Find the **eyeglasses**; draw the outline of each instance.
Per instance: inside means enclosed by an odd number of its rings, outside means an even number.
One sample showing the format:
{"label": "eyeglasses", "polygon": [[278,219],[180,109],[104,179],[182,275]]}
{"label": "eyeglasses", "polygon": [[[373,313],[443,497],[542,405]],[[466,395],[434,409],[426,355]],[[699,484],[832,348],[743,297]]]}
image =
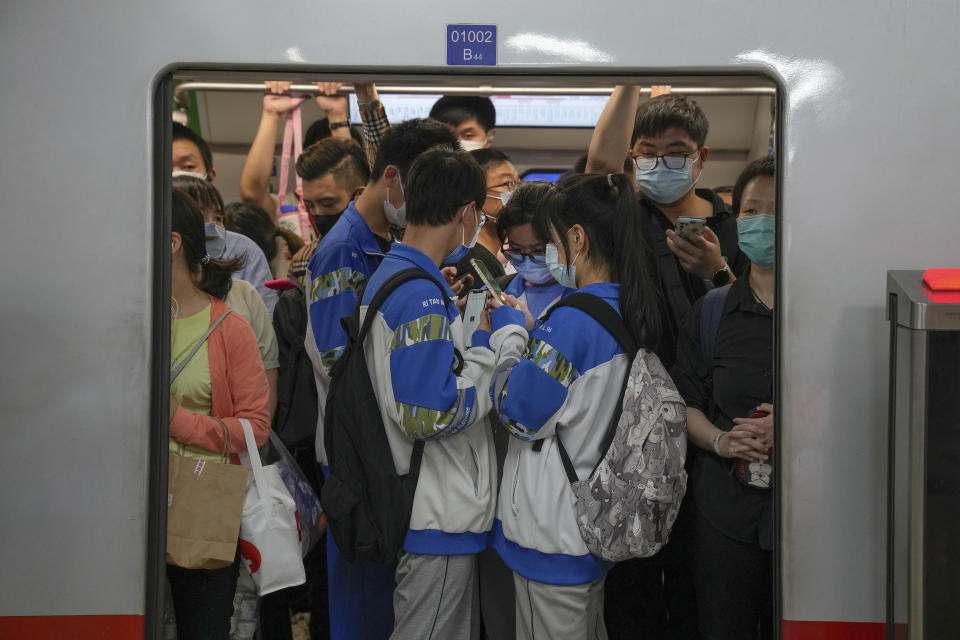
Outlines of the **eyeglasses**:
{"label": "eyeglasses", "polygon": [[488,191],[496,189],[504,189],[508,191],[513,191],[520,186],[520,182],[508,181],[503,183],[489,187],[486,187]]}
{"label": "eyeglasses", "polygon": [[532,263],[539,265],[546,265],[545,250],[538,249],[531,251],[515,251],[504,247],[501,250],[504,255],[514,266],[522,264],[525,258],[529,257]]}
{"label": "eyeglasses", "polygon": [[658,161],[662,161],[666,168],[673,170],[683,169],[688,161],[692,164],[696,159],[689,156],[699,155],[699,149],[689,153],[678,153],[666,155],[661,155],[639,154],[632,157],[635,165],[638,170],[645,171],[653,170],[657,165]]}

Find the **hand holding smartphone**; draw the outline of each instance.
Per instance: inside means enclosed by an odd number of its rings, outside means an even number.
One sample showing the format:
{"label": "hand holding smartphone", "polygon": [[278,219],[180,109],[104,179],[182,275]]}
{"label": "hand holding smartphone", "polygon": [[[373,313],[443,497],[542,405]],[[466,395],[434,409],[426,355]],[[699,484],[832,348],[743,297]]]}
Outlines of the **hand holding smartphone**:
{"label": "hand holding smartphone", "polygon": [[683,217],[678,217],[675,227],[676,233],[686,239],[694,235],[702,236],[705,231],[705,218]]}
{"label": "hand holding smartphone", "polygon": [[470,261],[473,268],[496,299],[502,304],[503,298],[503,291],[498,285],[495,278],[489,271],[484,263],[475,258]]}

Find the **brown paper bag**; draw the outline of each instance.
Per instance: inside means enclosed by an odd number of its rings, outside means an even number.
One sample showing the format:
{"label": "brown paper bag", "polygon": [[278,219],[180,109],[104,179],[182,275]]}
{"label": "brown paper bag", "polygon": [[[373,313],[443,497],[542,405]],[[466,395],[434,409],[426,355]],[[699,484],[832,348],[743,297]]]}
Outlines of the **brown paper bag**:
{"label": "brown paper bag", "polygon": [[246,491],[247,469],[239,465],[230,464],[227,457],[229,449],[229,433],[221,422],[225,434],[224,463],[192,459],[169,453],[167,533],[166,563],[189,569],[216,569],[231,565],[235,561],[240,528],[243,503]]}

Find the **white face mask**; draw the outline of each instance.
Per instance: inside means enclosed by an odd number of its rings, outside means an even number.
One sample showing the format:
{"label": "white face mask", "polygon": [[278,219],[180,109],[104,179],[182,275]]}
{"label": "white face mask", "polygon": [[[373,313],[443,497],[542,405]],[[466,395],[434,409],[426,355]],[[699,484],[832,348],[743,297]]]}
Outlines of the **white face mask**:
{"label": "white face mask", "polygon": [[485,148],[487,141],[487,137],[481,141],[469,140],[459,140],[460,147],[463,151],[468,152],[479,150]]}
{"label": "white face mask", "polygon": [[172,176],[173,178],[182,177],[191,177],[200,179],[206,181],[208,178],[206,174],[194,172],[178,170],[179,171],[173,171]]}
{"label": "white face mask", "polygon": [[[405,228],[406,224],[406,220],[405,203],[399,207],[395,206],[390,200],[389,195],[390,186],[387,186],[387,196],[384,202],[384,214],[392,226],[399,228]],[[402,195],[404,195],[402,183],[398,176],[398,183]]]}

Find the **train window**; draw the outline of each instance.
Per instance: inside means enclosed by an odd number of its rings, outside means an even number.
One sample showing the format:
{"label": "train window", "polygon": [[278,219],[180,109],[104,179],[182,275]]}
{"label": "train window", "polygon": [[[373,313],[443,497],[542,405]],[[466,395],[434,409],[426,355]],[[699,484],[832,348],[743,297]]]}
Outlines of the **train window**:
{"label": "train window", "polygon": [[[778,398],[773,291],[781,270],[775,269],[780,185],[781,164],[757,162],[775,153],[778,144],[777,103],[783,98],[776,84],[765,76],[729,73],[634,75],[562,75],[537,70],[535,75],[504,72],[486,74],[378,73],[375,69],[353,74],[328,70],[214,71],[183,68],[172,73],[156,96],[159,142],[168,146],[158,158],[181,172],[174,180],[189,180],[194,173],[218,194],[203,206],[239,211],[235,203],[256,204],[272,218],[285,202],[298,220],[287,229],[307,243],[320,231],[322,213],[338,213],[358,190],[348,190],[344,200],[313,185],[301,192],[304,214],[300,216],[293,178],[281,185],[280,174],[294,172],[293,162],[284,162],[285,105],[298,103],[302,130],[287,133],[308,145],[314,140],[351,131],[362,147],[371,141],[361,132],[365,105],[356,98],[359,86],[374,83],[390,126],[412,118],[426,118],[442,96],[490,97],[494,118],[470,134],[451,121],[466,151],[489,147],[503,154],[481,154],[488,166],[509,163],[496,183],[487,182],[491,192],[509,191],[518,180],[557,182],[561,177],[589,170],[597,161],[586,157],[598,123],[616,85],[641,85],[638,106],[642,112],[654,91],[694,101],[710,126],[705,144],[692,128],[681,142],[625,140],[613,150],[611,172],[624,174],[641,201],[640,212],[663,227],[664,245],[679,254],[684,242],[699,258],[676,262],[676,271],[664,276],[662,260],[656,268],[662,287],[671,279],[681,281],[688,296],[736,295],[758,315],[737,329],[750,334],[756,356],[743,376],[770,405]],[[767,435],[750,453],[757,459],[734,462],[722,459],[735,453],[731,437],[724,437],[734,424],[720,415],[703,417],[696,433],[688,415],[689,439],[719,466],[712,488],[733,481],[704,499],[733,504],[740,490],[757,495],[759,485],[776,483],[777,468],[767,464],[778,446],[766,408],[749,411],[727,398],[737,408],[731,417],[749,418]],[[234,233],[247,234],[263,256],[266,270],[250,282],[272,309],[277,291],[264,288],[264,280],[286,280],[292,264],[289,240],[264,239],[230,215],[211,217]],[[153,507],[161,514],[166,492],[167,423],[154,420]],[[683,366],[703,356],[674,329],[660,358],[683,378]],[[157,238],[171,233],[170,166],[157,181]],[[763,548],[778,553],[779,535],[774,512],[777,491],[767,491],[766,521],[750,524],[752,533],[773,531]],[[163,585],[163,535],[155,535],[151,541],[155,584]],[[168,127],[172,118],[203,143],[203,148],[171,141]],[[480,244],[509,271],[514,257],[508,245],[505,255],[495,232],[489,248],[480,234]],[[158,356],[169,362],[171,345],[170,322],[157,325]],[[171,278],[157,276],[155,300],[161,308],[170,299]],[[159,374],[155,391],[163,402],[172,395],[169,383]],[[266,82],[283,81],[284,98],[269,98]],[[699,240],[707,227],[718,237],[716,253]],[[675,173],[673,183],[655,184],[654,173]],[[682,392],[702,392],[707,386],[678,382]],[[152,591],[153,609],[163,606],[163,588]],[[720,533],[740,540],[751,534],[739,529]],[[677,222],[681,218],[694,218],[685,233]],[[703,406],[720,406],[720,398],[708,397]],[[666,313],[681,314],[672,298]],[[156,625],[160,611],[153,610],[148,625]],[[739,277],[748,284],[723,286]],[[742,217],[730,210],[730,194]],[[156,263],[169,270],[169,257]],[[666,130],[647,137],[666,138]],[[306,465],[313,464],[307,446]],[[776,559],[769,566],[776,576]]]}
{"label": "train window", "polygon": [[544,181],[555,182],[565,173],[570,169],[532,169],[523,173],[521,177],[523,181]]}

